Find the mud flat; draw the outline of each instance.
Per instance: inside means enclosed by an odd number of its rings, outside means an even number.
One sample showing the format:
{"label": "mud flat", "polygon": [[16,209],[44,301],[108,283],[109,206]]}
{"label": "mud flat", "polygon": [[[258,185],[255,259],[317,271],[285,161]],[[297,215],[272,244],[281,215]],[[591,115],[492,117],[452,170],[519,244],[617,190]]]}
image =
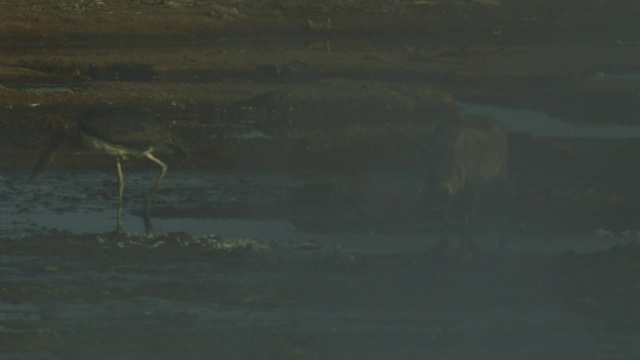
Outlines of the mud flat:
{"label": "mud flat", "polygon": [[[624,359],[638,353],[639,336],[636,305],[638,282],[638,245],[620,245],[610,250],[584,254],[569,252],[551,256],[532,252],[500,256],[488,251],[473,259],[442,258],[421,247],[436,240],[403,236],[366,238],[359,235],[301,236],[288,240],[236,239],[175,233],[148,239],[131,235],[113,239],[103,235],[54,234],[0,241],[2,270],[0,346],[4,356],[56,359],[75,358],[184,358],[203,359],[213,356],[233,359],[260,358],[282,359],[385,358],[399,354],[410,360],[433,356],[461,359],[479,354],[498,359],[546,357],[559,360],[575,354],[585,358]],[[370,246],[379,242],[396,244],[391,251]],[[545,238],[549,241],[566,242],[566,237]]]}

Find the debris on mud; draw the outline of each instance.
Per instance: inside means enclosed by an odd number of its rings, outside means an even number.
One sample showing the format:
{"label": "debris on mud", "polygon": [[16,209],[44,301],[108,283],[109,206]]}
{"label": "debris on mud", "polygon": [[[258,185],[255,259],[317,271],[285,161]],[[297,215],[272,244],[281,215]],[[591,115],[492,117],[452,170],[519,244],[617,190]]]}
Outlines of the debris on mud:
{"label": "debris on mud", "polygon": [[117,255],[126,257],[132,254],[166,255],[193,254],[191,255],[205,254],[213,257],[228,258],[245,257],[250,255],[257,243],[251,240],[229,240],[216,235],[194,236],[186,232],[162,234],[149,237],[141,234],[117,234],[113,233],[99,234],[73,234],[65,232],[52,234],[14,239],[0,239],[0,253],[4,254],[21,253],[28,253],[33,255],[48,254],[83,256],[99,256],[103,254]]}

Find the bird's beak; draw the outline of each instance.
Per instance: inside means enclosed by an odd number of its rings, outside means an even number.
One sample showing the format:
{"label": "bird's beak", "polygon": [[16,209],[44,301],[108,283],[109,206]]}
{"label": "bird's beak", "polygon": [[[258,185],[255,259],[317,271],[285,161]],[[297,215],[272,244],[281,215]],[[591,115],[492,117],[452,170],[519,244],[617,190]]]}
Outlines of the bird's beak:
{"label": "bird's beak", "polygon": [[190,153],[189,149],[184,146],[180,138],[174,138],[174,142],[175,142],[172,146],[174,152],[179,154],[187,158],[190,158],[191,153]]}
{"label": "bird's beak", "polygon": [[31,175],[29,178],[29,183],[33,183],[35,180],[53,160],[57,152],[61,147],[67,139],[67,134],[63,131],[59,131],[53,135],[48,144],[41,154]]}

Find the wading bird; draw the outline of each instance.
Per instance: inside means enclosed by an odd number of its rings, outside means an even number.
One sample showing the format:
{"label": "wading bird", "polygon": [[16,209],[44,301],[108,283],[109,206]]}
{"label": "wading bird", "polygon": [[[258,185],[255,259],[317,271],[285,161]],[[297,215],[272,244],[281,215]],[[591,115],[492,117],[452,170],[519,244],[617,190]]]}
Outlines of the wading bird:
{"label": "wading bird", "polygon": [[128,156],[140,158],[145,157],[157,164],[161,167],[161,172],[147,198],[144,211],[144,221],[146,234],[150,235],[153,230],[149,215],[151,202],[167,170],[167,165],[152,154],[157,153],[179,153],[188,157],[188,151],[176,136],[152,113],[145,110],[129,107],[96,106],[88,109],[78,119],[74,127],[57,132],[51,139],[39,158],[33,172],[30,177],[29,182],[33,182],[44,170],[64,143],[68,142],[86,149],[115,156],[118,176],[117,226],[116,232],[121,233],[122,204],[124,187],[124,179],[121,166],[121,160],[125,160]]}

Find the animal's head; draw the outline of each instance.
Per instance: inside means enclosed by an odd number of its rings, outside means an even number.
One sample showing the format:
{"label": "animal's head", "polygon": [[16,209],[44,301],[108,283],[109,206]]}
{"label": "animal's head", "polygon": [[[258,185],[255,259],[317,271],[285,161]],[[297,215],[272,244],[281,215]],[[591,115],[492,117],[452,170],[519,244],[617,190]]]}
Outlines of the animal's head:
{"label": "animal's head", "polygon": [[497,122],[483,118],[461,118],[444,122],[434,130],[431,142],[429,174],[432,184],[432,189],[451,198],[455,197],[468,188],[474,188],[495,180],[503,179],[506,173],[508,144],[504,128]]}

